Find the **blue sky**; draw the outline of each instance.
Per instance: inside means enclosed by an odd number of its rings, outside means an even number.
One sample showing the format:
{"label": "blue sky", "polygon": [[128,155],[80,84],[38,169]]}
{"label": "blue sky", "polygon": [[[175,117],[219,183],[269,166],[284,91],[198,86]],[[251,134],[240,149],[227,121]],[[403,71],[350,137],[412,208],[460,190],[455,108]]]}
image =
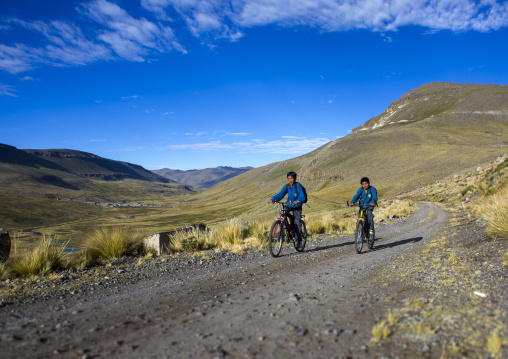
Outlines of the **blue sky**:
{"label": "blue sky", "polygon": [[330,141],[347,135],[352,129],[379,114],[403,94],[425,83],[439,81],[474,83],[508,84],[508,1],[434,0],[345,0],[235,0],[231,1],[161,0],[1,0],[0,8],[0,142],[26,149],[68,148],[91,152],[103,157],[139,164],[148,169],[170,168],[187,169],[221,166],[259,166],[304,154]]}

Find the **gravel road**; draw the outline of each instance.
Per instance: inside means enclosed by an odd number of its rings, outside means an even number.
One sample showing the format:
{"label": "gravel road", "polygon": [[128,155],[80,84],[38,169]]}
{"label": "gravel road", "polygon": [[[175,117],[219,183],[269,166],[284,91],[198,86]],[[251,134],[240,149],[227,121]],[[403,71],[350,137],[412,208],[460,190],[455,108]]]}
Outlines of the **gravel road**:
{"label": "gravel road", "polygon": [[382,274],[382,266],[429,240],[441,230],[449,218],[449,214],[438,206],[420,202],[415,214],[394,224],[377,226],[377,240],[374,251],[364,246],[364,253],[356,255],[352,237],[339,238],[325,236],[308,244],[305,252],[299,254],[292,247],[285,247],[281,257],[273,258],[262,252],[239,256],[224,255],[222,259],[196,260],[183,268],[165,272],[147,279],[132,281],[75,295],[70,294],[0,307],[1,358],[53,357],[74,358],[106,357],[111,358],[200,358],[254,358],[285,358],[289,357],[328,358],[397,357],[397,352],[378,352],[370,343],[372,327],[388,306],[383,294],[388,288],[374,286],[370,276]]}

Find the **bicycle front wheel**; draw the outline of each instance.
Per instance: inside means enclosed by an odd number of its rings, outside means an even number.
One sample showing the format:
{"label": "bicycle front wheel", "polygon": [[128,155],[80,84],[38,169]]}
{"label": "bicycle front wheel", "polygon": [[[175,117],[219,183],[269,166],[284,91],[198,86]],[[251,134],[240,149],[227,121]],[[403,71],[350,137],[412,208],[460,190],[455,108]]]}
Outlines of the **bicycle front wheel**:
{"label": "bicycle front wheel", "polygon": [[299,252],[303,252],[305,248],[307,236],[307,232],[305,222],[302,221],[301,224],[301,231],[302,237],[300,241],[299,246],[297,242],[298,241],[294,241],[294,245],[296,250]]}
{"label": "bicycle front wheel", "polygon": [[283,239],[284,241],[283,228],[282,223],[279,221],[275,221],[272,225],[270,231],[268,247],[269,245],[269,251],[272,256],[275,257],[279,256],[282,249]]}
{"label": "bicycle front wheel", "polygon": [[373,249],[374,247],[375,235],[375,231],[374,229],[371,235],[370,235],[368,239],[368,243],[369,249]]}
{"label": "bicycle front wheel", "polygon": [[356,253],[359,254],[361,253],[363,245],[364,238],[364,234],[363,227],[361,221],[357,221],[355,235],[355,245]]}

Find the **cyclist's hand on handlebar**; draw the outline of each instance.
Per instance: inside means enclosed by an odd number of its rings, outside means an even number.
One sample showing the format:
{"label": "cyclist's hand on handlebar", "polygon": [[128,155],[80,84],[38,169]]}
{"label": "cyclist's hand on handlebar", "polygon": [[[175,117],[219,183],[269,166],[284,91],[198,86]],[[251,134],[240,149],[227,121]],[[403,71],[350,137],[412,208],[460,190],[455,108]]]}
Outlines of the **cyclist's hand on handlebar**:
{"label": "cyclist's hand on handlebar", "polygon": [[353,207],[354,205],[351,201],[349,204],[349,207]]}
{"label": "cyclist's hand on handlebar", "polygon": [[293,201],[292,203],[293,205],[297,205],[301,202],[296,201]]}
{"label": "cyclist's hand on handlebar", "polygon": [[369,205],[374,207],[375,205],[375,203],[369,203],[371,204]]}
{"label": "cyclist's hand on handlebar", "polygon": [[273,199],[271,199],[267,201],[269,202],[267,203],[273,204],[274,203]]}

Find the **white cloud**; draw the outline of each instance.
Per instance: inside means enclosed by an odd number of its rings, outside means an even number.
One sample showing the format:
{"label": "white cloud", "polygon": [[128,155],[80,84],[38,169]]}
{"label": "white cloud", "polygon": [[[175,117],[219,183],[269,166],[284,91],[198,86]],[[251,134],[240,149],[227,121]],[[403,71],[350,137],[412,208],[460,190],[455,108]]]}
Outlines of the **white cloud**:
{"label": "white cloud", "polygon": [[19,80],[22,81],[35,81],[35,79],[33,77],[29,76],[24,76],[24,77]]}
{"label": "white cloud", "polygon": [[15,95],[16,90],[11,86],[2,84],[0,82],[0,95],[5,95],[13,97],[17,97],[16,93]]}
{"label": "white cloud", "polygon": [[142,99],[145,97],[138,95],[130,95],[132,96],[126,96],[120,98],[122,99]]}
{"label": "white cloud", "polygon": [[262,26],[308,26],[324,31],[344,31],[363,29],[379,32],[385,41],[391,42],[393,38],[384,33],[406,26],[420,26],[426,28],[429,34],[445,29],[457,32],[473,30],[483,32],[493,31],[508,26],[508,2],[504,0],[284,0],[205,0],[140,0],[146,17],[134,16],[121,7],[127,1],[84,0],[76,9],[75,20],[28,21],[4,15],[0,28],[1,32],[15,32],[21,27],[44,37],[42,46],[39,38],[34,38],[23,43],[0,44],[0,70],[15,74],[43,66],[79,66],[101,61],[125,60],[142,61],[149,57],[154,58],[170,51],[187,52],[179,42],[171,25],[184,21],[191,33],[212,48],[216,46],[212,41],[223,38],[232,41],[240,40],[245,29]]}
{"label": "white cloud", "polygon": [[177,42],[172,29],[169,27],[154,23],[144,18],[137,19],[129,15],[126,11],[116,4],[105,0],[95,0],[84,5],[85,13],[91,18],[106,28],[99,33],[98,38],[111,46],[115,53],[122,58],[134,61],[144,61],[143,55],[149,54],[152,49],[158,52],[166,52],[169,50],[174,49],[185,52],[182,46]]}
{"label": "white cloud", "polygon": [[104,139],[92,139],[88,141],[92,142],[105,142],[108,140]]}
{"label": "white cloud", "polygon": [[244,136],[251,135],[251,133],[238,132],[236,133],[227,133],[224,135],[239,136]]}
{"label": "white cloud", "polygon": [[224,150],[233,150],[242,153],[260,153],[283,154],[293,154],[295,155],[307,153],[329,142],[331,140],[324,138],[317,138],[309,139],[302,137],[294,137],[288,136],[280,140],[269,141],[260,139],[242,142],[224,143],[220,141],[212,141],[204,143],[186,144],[180,144],[170,145],[165,148],[172,150],[187,150],[195,152],[215,151]]}
{"label": "white cloud", "polygon": [[[448,29],[454,31],[465,31],[469,30],[486,31],[495,30],[508,25],[508,5],[505,1],[487,0],[480,1],[470,0],[287,0],[233,0],[229,2],[218,0],[199,1],[195,0],[142,0],[141,5],[161,18],[169,19],[166,12],[171,7],[183,17],[193,35],[199,36],[213,33],[216,37],[226,37],[236,41],[241,35],[241,28],[270,25],[291,26],[307,26],[316,27],[326,31],[345,31],[355,29],[367,29],[375,31],[393,31],[403,26],[414,25],[426,27],[433,30]],[[385,41],[391,41],[391,37],[386,37]]]}

